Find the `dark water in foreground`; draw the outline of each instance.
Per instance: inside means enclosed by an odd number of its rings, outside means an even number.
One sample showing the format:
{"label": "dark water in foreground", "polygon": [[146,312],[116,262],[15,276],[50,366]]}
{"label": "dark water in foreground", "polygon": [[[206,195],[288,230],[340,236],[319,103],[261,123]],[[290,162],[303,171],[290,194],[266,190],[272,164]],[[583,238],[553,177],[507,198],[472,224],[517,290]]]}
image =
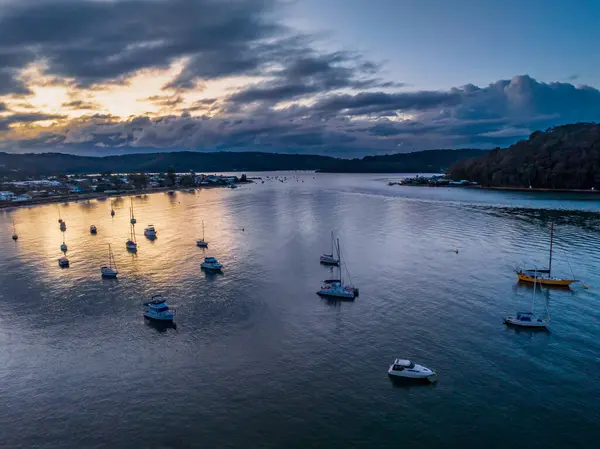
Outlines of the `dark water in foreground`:
{"label": "dark water in foreground", "polygon": [[[598,447],[600,436],[600,273],[598,269],[600,213],[597,200],[564,196],[387,186],[384,177],[373,175],[298,175],[305,181],[272,182],[237,188],[134,198],[139,249],[136,257],[125,252],[129,198],[116,203],[114,220],[109,215],[109,202],[61,206],[72,268],[62,270],[56,265],[61,241],[56,204],[0,213],[0,447],[5,448],[254,448],[376,448],[405,446],[435,448],[557,448]],[[518,286],[512,268],[522,262],[546,264],[549,219],[556,219],[556,273],[575,274],[591,288],[543,291],[537,295],[537,308],[547,299],[553,322],[550,333],[516,331],[502,325],[502,316],[530,306],[532,289]],[[339,234],[352,278],[362,294],[355,302],[338,304],[322,300],[314,293],[330,271],[318,264],[318,255],[328,249],[331,229]],[[391,384],[385,371],[394,357],[408,357],[440,372],[438,385],[398,387]],[[177,310],[178,329],[159,330],[143,321],[139,304],[157,292],[166,295]],[[107,243],[112,242],[119,270],[119,281],[101,280],[98,268],[107,261]],[[198,265],[204,254],[216,256],[226,267],[222,277],[202,274]],[[194,245],[204,218],[210,247],[205,252]],[[153,244],[142,237],[143,228],[152,222],[160,234]],[[10,238],[13,217],[20,237],[16,245]],[[98,236],[89,235],[89,224],[98,225]]]}

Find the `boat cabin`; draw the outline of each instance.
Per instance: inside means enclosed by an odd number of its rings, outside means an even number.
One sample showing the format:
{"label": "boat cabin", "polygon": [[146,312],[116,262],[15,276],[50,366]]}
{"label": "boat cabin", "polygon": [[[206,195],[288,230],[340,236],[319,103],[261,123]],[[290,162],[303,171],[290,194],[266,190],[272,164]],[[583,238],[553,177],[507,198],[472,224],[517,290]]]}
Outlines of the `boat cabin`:
{"label": "boat cabin", "polygon": [[413,369],[415,366],[415,364],[409,360],[397,359],[396,359],[393,364],[392,371],[402,371],[405,369]]}

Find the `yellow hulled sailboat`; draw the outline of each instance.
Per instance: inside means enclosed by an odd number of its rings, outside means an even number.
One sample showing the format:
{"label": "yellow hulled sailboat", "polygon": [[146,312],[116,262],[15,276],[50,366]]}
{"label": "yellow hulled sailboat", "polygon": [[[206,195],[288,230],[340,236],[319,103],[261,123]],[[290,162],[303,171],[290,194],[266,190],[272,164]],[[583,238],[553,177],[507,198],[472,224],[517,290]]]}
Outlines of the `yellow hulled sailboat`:
{"label": "yellow hulled sailboat", "polygon": [[551,221],[550,232],[550,239],[549,262],[548,269],[535,269],[521,270],[517,271],[517,276],[520,282],[536,283],[547,286],[568,287],[573,283],[578,281],[577,279],[561,278],[554,277],[551,275],[553,250],[553,237],[554,223]]}

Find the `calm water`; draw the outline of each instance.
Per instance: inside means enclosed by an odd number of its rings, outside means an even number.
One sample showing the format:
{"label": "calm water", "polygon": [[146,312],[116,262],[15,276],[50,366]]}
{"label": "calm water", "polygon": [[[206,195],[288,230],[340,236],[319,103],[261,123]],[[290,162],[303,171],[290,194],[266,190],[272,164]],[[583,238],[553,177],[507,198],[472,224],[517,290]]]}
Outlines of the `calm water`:
{"label": "calm water", "polygon": [[[0,213],[0,448],[131,448],[376,448],[406,446],[436,448],[502,448],[507,446],[537,448],[597,447],[600,436],[600,273],[598,269],[600,208],[596,198],[390,186],[381,175],[299,175],[286,182],[265,182],[234,190],[222,189],[134,198],[139,254],[126,253],[129,198],[118,201],[111,219],[109,202],[75,203],[60,207],[68,228],[65,235],[71,267],[62,270],[56,265],[61,241],[56,204]],[[522,262],[546,264],[549,220],[556,220],[556,273],[574,274],[590,286],[587,291],[579,284],[570,291],[545,290],[535,295],[539,310],[547,299],[553,322],[550,334],[518,331],[503,326],[502,316],[529,307],[533,290],[517,286],[513,268]],[[328,249],[331,229],[339,235],[352,279],[362,292],[354,303],[329,303],[314,293],[331,272],[318,264],[318,256]],[[439,383],[432,386],[397,387],[387,379],[387,366],[394,357],[408,357],[439,371]],[[158,329],[144,322],[139,304],[157,292],[165,294],[177,312],[178,329]],[[107,262],[108,243],[113,243],[120,279],[102,281],[98,268]],[[215,255],[226,267],[223,275],[206,275],[198,268],[203,255]],[[152,222],[160,235],[154,243],[143,238],[143,228]],[[204,218],[208,250],[194,246]],[[16,244],[10,238],[13,217],[20,238]],[[98,226],[98,236],[89,235],[89,224]]]}

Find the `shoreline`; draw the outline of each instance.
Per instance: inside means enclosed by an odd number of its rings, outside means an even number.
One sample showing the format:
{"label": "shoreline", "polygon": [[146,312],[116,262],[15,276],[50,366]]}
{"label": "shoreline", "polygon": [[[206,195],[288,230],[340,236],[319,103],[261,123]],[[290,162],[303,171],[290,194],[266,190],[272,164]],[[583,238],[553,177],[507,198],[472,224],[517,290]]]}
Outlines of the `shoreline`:
{"label": "shoreline", "polygon": [[408,184],[392,183],[394,184],[387,184],[391,186],[410,187],[419,187],[442,188],[462,188],[484,190],[512,191],[527,192],[561,193],[591,194],[589,195],[600,194],[600,190],[582,189],[564,189],[542,188],[512,187],[499,187],[475,185],[442,185],[420,184]]}
{"label": "shoreline", "polygon": [[[122,191],[115,193],[96,193],[70,194],[36,199],[20,202],[0,202],[0,210],[4,210],[32,206],[65,202],[80,202],[84,201],[133,196],[173,191],[178,192],[184,192],[191,189],[195,190],[201,189],[228,188],[228,185],[203,185],[205,186],[185,187],[160,187],[136,190]],[[246,182],[239,182],[235,185],[244,184],[250,184],[253,182],[250,181]]]}
{"label": "shoreline", "polygon": [[600,190],[582,189],[567,189],[545,188],[512,187],[507,186],[505,187],[479,186],[463,186],[465,187],[478,189],[485,190],[500,190],[511,191],[534,192],[561,193],[575,193],[596,194],[600,193]]}

